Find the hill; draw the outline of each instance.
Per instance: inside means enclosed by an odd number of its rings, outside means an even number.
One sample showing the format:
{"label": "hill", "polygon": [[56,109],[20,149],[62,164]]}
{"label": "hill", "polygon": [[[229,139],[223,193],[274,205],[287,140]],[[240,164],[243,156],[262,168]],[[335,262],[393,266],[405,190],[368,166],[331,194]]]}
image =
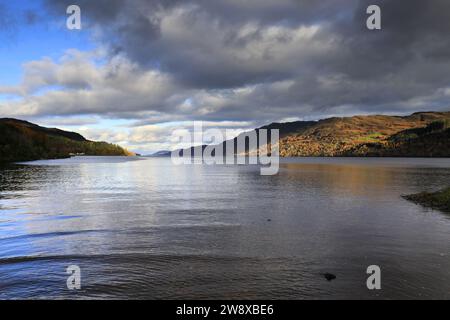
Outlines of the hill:
{"label": "hill", "polygon": [[300,156],[409,156],[413,157],[450,156],[450,142],[448,135],[450,112],[421,112],[406,116],[389,116],[379,115],[324,119],[305,126],[301,122],[296,125],[300,127],[284,135],[280,134],[280,156]]}
{"label": "hill", "polygon": [[80,154],[102,156],[129,156],[134,154],[116,145],[103,142],[99,142],[89,141],[79,134],[54,128],[45,128],[29,122],[21,120],[6,118],[0,119],[0,162],[8,162],[27,161],[43,159],[67,158],[72,154]]}
{"label": "hill", "polygon": [[[279,151],[281,157],[300,157],[315,156],[319,157],[350,156],[360,157],[371,156],[385,157],[389,156],[406,157],[450,157],[450,112],[420,112],[405,116],[392,116],[378,115],[345,117],[339,118],[335,117],[316,121],[299,121],[287,123],[274,123],[254,130],[258,136],[260,129],[279,129],[280,136]],[[236,145],[237,138],[224,142],[222,147],[225,154],[227,143],[232,142]],[[246,147],[246,154],[255,155],[258,150],[250,150]],[[185,152],[194,154],[194,148],[182,150],[181,155]],[[244,136],[250,133],[246,132],[239,136]],[[205,148],[204,145],[195,148]],[[235,154],[237,150],[235,146]]]}
{"label": "hill", "polygon": [[170,157],[171,155],[171,151],[166,150],[162,150],[160,151],[159,151],[150,155],[147,155],[147,157]]}

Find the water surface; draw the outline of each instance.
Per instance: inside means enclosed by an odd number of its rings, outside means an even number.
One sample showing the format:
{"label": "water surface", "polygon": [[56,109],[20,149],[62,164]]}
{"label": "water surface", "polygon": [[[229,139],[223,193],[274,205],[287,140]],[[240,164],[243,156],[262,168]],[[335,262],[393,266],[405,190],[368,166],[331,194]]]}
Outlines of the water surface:
{"label": "water surface", "polygon": [[[0,168],[0,298],[41,298],[232,299],[431,298],[450,298],[450,218],[443,213],[423,208],[402,199],[400,195],[438,189],[450,182],[450,159],[362,159],[318,158],[284,159],[278,176],[261,176],[258,166],[221,166],[193,165],[175,166],[166,158],[77,157],[64,160],[43,161]],[[382,268],[382,291],[369,291],[366,287],[366,267],[375,264]],[[82,290],[71,291],[66,288],[66,267],[73,264],[80,266],[82,274]],[[326,272],[337,274],[337,280],[328,283],[321,275]]]}

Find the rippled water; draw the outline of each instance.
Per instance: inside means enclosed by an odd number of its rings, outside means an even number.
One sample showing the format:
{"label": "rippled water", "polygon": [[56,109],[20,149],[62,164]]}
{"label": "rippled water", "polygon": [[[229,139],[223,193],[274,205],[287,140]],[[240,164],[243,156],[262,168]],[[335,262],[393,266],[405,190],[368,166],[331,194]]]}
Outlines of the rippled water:
{"label": "rippled water", "polygon": [[[0,168],[0,298],[139,298],[234,299],[427,298],[450,298],[450,218],[443,213],[425,209],[402,199],[400,195],[439,188],[450,183],[450,159],[284,159],[278,176],[260,176],[258,166],[173,166],[170,159],[158,158],[138,160],[127,158],[79,157],[65,160],[35,162],[31,165],[13,165]],[[375,264],[382,268],[382,291],[369,291],[366,287],[366,267]],[[65,269],[73,263],[81,267],[82,289],[78,291],[67,290]],[[337,279],[328,283],[322,275],[326,272],[336,273]]]}

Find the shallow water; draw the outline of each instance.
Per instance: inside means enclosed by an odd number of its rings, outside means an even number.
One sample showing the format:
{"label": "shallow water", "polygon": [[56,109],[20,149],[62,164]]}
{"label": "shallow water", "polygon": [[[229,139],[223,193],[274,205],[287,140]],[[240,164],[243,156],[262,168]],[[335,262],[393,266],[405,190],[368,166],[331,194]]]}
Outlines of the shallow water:
{"label": "shallow water", "polygon": [[[61,298],[236,299],[427,298],[450,298],[450,216],[415,205],[401,198],[402,194],[438,189],[450,183],[450,159],[376,159],[318,158],[284,159],[278,176],[261,176],[258,166],[218,166],[196,165],[174,166],[168,158],[141,159],[98,157],[78,157],[64,160],[42,161],[24,165],[11,165],[0,169],[0,298]],[[382,270],[382,290],[369,291],[366,286],[366,267],[377,264]],[[82,290],[68,290],[66,268],[74,264],[81,268]],[[322,275],[326,272],[336,273],[337,279],[328,283]]]}

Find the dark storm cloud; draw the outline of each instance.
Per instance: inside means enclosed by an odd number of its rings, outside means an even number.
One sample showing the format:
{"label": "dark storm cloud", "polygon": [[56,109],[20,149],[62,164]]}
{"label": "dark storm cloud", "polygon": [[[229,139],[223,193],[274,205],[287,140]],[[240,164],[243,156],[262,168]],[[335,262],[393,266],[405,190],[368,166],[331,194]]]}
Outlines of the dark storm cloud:
{"label": "dark storm cloud", "polygon": [[[178,1],[112,0],[80,0],[76,3],[81,7],[89,28],[101,28],[100,42],[107,45],[112,55],[123,54],[136,63],[144,70],[156,68],[170,75],[179,85],[188,90],[208,92],[214,95],[217,105],[202,96],[192,96],[194,110],[177,112],[193,118],[238,120],[248,118],[273,120],[278,117],[304,116],[304,113],[327,114],[344,112],[407,112],[427,108],[424,104],[428,103],[437,109],[447,109],[448,93],[445,89],[450,86],[450,1],[446,0],[347,0],[325,0],[321,1],[303,0],[218,0]],[[373,3],[382,8],[382,31],[369,31],[366,27],[366,8]],[[54,13],[65,12],[65,7],[74,1],[47,1],[47,5]],[[251,88],[247,93],[226,91],[245,87]]]}
{"label": "dark storm cloud", "polygon": [[[296,59],[284,61],[283,65],[279,65],[279,59],[267,52],[257,59],[258,65],[251,65],[251,57],[242,57],[250,44],[264,43],[264,33],[268,27],[275,26],[297,27],[311,24],[338,20],[347,14],[342,8],[355,1],[341,0],[327,0],[319,2],[308,0],[281,0],[277,1],[257,0],[245,1],[207,0],[191,1],[137,0],[93,1],[81,0],[76,3],[82,8],[83,15],[88,18],[91,25],[99,26],[104,32],[102,39],[108,44],[113,54],[123,52],[129,57],[144,67],[157,66],[163,70],[177,75],[178,79],[188,86],[206,88],[219,88],[240,86],[251,83],[284,79],[295,73]],[[169,16],[178,21],[179,25],[173,25],[174,31],[185,32],[182,39],[168,38],[161,34],[161,26]],[[275,39],[271,39],[264,50],[269,52],[270,45],[282,47],[293,42],[289,35],[280,35]],[[55,12],[62,12],[71,1],[48,1]],[[243,36],[242,31],[253,22],[255,28]]]}

